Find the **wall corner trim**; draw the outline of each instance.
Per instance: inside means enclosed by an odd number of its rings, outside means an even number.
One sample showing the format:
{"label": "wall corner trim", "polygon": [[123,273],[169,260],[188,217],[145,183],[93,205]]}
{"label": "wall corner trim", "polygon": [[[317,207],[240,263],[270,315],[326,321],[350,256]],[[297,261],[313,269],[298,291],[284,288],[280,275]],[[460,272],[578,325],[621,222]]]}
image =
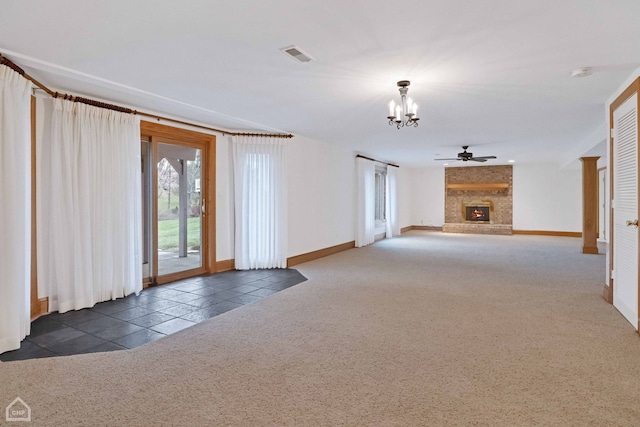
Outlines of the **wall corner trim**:
{"label": "wall corner trim", "polygon": [[222,272],[232,270],[236,269],[235,268],[235,260],[233,259],[227,259],[229,260],[216,261],[215,266],[215,272]]}
{"label": "wall corner trim", "polygon": [[611,287],[606,284],[603,287],[602,296],[605,301],[610,304],[613,304],[613,297],[611,289]]}
{"label": "wall corner trim", "polygon": [[557,231],[539,230],[519,230],[513,229],[512,234],[528,235],[536,235],[549,236],[570,237],[574,237],[581,238],[583,233],[579,232]]}
{"label": "wall corner trim", "polygon": [[355,241],[351,241],[345,243],[310,252],[287,258],[287,267],[291,267],[295,265],[307,262],[324,257],[338,253],[344,251],[355,248]]}
{"label": "wall corner trim", "polygon": [[48,296],[43,298],[39,298],[35,301],[32,301],[31,308],[31,321],[33,321],[40,317],[49,313],[49,300]]}
{"label": "wall corner trim", "polygon": [[442,232],[444,227],[440,226],[431,226],[417,225],[413,225],[411,226],[404,227],[401,229],[401,233],[404,233],[408,231],[414,230],[433,231],[437,231]]}

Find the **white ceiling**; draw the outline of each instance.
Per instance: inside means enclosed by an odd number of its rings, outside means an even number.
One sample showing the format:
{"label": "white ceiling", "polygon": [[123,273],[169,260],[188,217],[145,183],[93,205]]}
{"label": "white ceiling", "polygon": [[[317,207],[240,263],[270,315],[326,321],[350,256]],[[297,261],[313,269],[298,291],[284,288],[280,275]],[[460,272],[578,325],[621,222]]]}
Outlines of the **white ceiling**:
{"label": "white ceiling", "polygon": [[[432,158],[455,156],[464,144],[476,155],[497,155],[495,163],[569,160],[565,158],[604,126],[606,101],[640,64],[640,1],[636,0],[429,0],[394,2],[375,0],[273,0],[183,0],[176,2],[153,0],[0,0],[0,52],[49,87],[180,117],[232,130],[255,130],[288,132],[332,143],[381,159],[412,167],[435,164]],[[387,125],[388,101],[399,98],[396,80],[411,79],[409,94],[419,105],[420,127],[400,129]],[[279,50],[294,44],[315,58],[310,64],[297,63]],[[572,79],[572,69],[593,66],[593,76]]]}

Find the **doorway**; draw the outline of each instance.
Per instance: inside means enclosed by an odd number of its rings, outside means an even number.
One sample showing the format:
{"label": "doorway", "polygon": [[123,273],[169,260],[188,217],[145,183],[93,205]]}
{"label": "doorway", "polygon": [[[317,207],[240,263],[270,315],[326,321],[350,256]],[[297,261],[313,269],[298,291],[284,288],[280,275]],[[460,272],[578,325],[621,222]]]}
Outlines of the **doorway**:
{"label": "doorway", "polygon": [[215,190],[215,136],[143,121],[141,125],[141,140],[143,216],[143,269],[145,286],[166,283],[212,272],[215,258],[215,209],[213,203],[209,203]]}

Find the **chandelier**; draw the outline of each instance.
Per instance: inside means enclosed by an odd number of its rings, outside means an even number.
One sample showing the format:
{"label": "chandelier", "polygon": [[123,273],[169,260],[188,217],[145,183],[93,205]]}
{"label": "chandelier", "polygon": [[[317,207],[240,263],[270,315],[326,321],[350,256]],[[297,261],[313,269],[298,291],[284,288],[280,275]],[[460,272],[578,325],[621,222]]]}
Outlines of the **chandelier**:
{"label": "chandelier", "polygon": [[410,97],[407,97],[408,87],[410,85],[410,81],[406,80],[396,82],[401,96],[401,101],[397,106],[393,100],[389,104],[389,125],[396,125],[399,130],[400,127],[409,126],[418,127],[417,106]]}

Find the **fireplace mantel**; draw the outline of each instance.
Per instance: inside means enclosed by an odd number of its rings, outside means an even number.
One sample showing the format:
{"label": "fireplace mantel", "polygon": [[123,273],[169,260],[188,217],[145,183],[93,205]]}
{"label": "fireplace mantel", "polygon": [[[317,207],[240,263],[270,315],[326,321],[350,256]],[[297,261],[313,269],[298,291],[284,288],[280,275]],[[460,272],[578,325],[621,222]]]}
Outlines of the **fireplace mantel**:
{"label": "fireplace mantel", "polygon": [[455,184],[446,184],[446,189],[464,191],[502,190],[510,188],[508,183],[465,183]]}

